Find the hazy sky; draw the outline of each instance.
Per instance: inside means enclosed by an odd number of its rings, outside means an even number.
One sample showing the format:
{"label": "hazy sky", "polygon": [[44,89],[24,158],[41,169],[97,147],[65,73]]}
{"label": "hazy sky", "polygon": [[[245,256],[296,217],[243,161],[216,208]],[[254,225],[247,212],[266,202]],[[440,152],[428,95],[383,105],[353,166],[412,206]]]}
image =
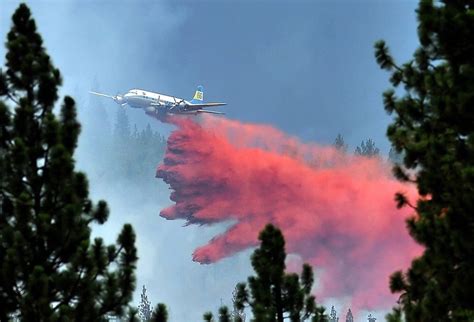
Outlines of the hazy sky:
{"label": "hazy sky", "polygon": [[[377,39],[386,39],[397,61],[405,62],[417,46],[415,9],[416,1],[347,0],[319,1],[252,1],[248,0],[198,1],[27,1],[55,65],[61,70],[64,81],[62,92],[73,95],[78,102],[85,135],[88,125],[85,121],[95,117],[87,92],[91,88],[114,94],[136,87],[190,98],[198,84],[205,86],[205,100],[228,102],[227,117],[243,121],[270,124],[304,140],[330,144],[340,132],[352,150],[364,139],[372,138],[386,155],[389,148],[385,133],[389,119],[382,107],[382,93],[388,86],[388,75],[376,65],[372,46]],[[106,199],[112,207],[111,219],[98,233],[110,239],[114,239],[122,222],[131,222],[137,231],[140,260],[138,270],[138,289],[146,283],[153,303],[164,302],[170,306],[173,321],[198,321],[204,311],[229,302],[232,286],[249,275],[248,252],[211,266],[202,266],[191,261],[192,250],[205,242],[223,227],[181,227],[180,222],[168,222],[156,215],[164,205],[151,198],[136,198],[137,191],[127,187],[106,187],[94,178],[90,178],[93,197]],[[0,37],[3,43],[10,26],[10,17],[20,1],[0,0]],[[166,133],[169,129],[145,116],[141,111],[129,110],[130,121],[142,127],[149,122],[155,130]],[[79,166],[88,170],[88,154],[94,152],[90,144],[87,149],[81,145],[78,152]],[[104,103],[109,112],[109,123],[113,122],[116,105]],[[0,62],[3,67],[5,48],[0,46]],[[82,136],[81,142],[93,142],[93,138]]]}

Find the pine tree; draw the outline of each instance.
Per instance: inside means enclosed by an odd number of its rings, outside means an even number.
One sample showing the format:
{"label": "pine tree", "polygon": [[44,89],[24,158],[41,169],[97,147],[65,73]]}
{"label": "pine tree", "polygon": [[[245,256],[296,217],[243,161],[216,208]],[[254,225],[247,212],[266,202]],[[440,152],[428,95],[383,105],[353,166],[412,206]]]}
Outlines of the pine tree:
{"label": "pine tree", "polygon": [[146,293],[146,289],[145,285],[143,285],[142,292],[140,296],[140,303],[138,308],[140,317],[141,320],[146,322],[150,320],[152,312],[151,307],[151,303],[148,299],[148,297]]}
{"label": "pine tree", "polygon": [[210,312],[206,312],[203,316],[203,320],[207,322],[212,322],[213,320],[213,314]]}
{"label": "pine tree", "polygon": [[244,283],[238,283],[236,286],[234,291],[232,300],[233,304],[233,320],[236,322],[244,322],[245,320],[245,315],[244,310],[245,308],[244,303],[248,301],[247,294]]}
{"label": "pine tree", "polygon": [[153,322],[167,322],[168,320],[168,313],[166,305],[162,303],[159,303],[156,307],[153,313],[151,320]]}
{"label": "pine tree", "polygon": [[331,312],[329,316],[329,322],[338,322],[339,318],[337,317],[337,313],[333,305],[331,308]]}
{"label": "pine tree", "polygon": [[[129,322],[139,322],[141,321],[137,318],[138,312],[138,311],[136,308],[130,307],[128,311],[128,313],[125,320]],[[106,317],[105,321],[111,322],[112,321],[122,321],[125,319],[121,319],[116,316],[115,316],[109,315],[111,316]]]}
{"label": "pine tree", "polygon": [[[414,206],[401,194],[396,195],[399,205],[411,205],[417,212],[407,222],[409,233],[424,249],[423,254],[414,260],[407,272],[396,272],[391,276],[390,287],[393,292],[401,293],[399,307],[407,321],[473,321],[474,315],[474,189],[474,3],[470,0],[439,1],[421,0],[417,11],[420,46],[414,54],[414,59],[400,66],[391,57],[384,42],[380,41],[375,44],[375,55],[380,67],[391,72],[390,81],[395,88],[402,84],[406,92],[402,98],[397,97],[393,88],[383,93],[385,109],[396,117],[387,130],[387,135],[398,153],[403,153],[403,165],[396,165],[393,172],[401,181],[415,182],[421,197]],[[394,321],[402,315],[398,310],[389,316]]]}
{"label": "pine tree", "polygon": [[343,136],[340,134],[338,134],[335,140],[334,145],[334,146],[338,151],[343,152],[347,152],[348,146],[345,142]]}
{"label": "pine tree", "polygon": [[219,309],[219,322],[231,322],[231,319],[228,308],[225,306],[221,306]]}
{"label": "pine tree", "polygon": [[7,321],[11,315],[17,315],[24,321],[104,321],[108,315],[123,315],[131,299],[135,284],[135,273],[136,260],[135,235],[131,225],[125,225],[118,237],[116,245],[105,245],[101,238],[91,239],[91,224],[104,224],[110,214],[107,205],[103,200],[94,205],[88,197],[88,183],[85,174],[75,171],[73,155],[77,144],[80,126],[76,119],[75,101],[68,96],[64,98],[58,118],[53,112],[61,80],[60,72],[53,65],[43,46],[42,39],[36,30],[36,25],[27,6],[22,3],[12,17],[13,23],[6,42],[7,51],[5,72],[0,71],[0,95],[15,105],[14,112],[4,103],[0,103],[0,321]]}
{"label": "pine tree", "polygon": [[348,311],[346,315],[346,322],[354,322],[353,313],[352,315],[351,309],[348,309]]}
{"label": "pine tree", "polygon": [[370,313],[368,317],[368,322],[376,322],[376,318],[372,317],[372,316]]}
{"label": "pine tree", "polygon": [[401,322],[403,321],[402,316],[402,312],[400,308],[398,307],[396,308],[394,308],[392,312],[388,313],[385,317],[386,321],[389,322]]}
{"label": "pine tree", "polygon": [[354,152],[356,155],[368,157],[375,157],[379,155],[379,149],[375,146],[375,142],[370,139],[365,140],[367,141],[362,141],[360,146],[356,147],[355,152]]}
{"label": "pine tree", "polygon": [[257,275],[248,278],[249,290],[243,282],[238,288],[237,305],[240,310],[247,304],[251,307],[253,315],[253,321],[273,321],[282,322],[287,317],[293,322],[303,321],[309,319],[316,322],[325,320],[324,309],[316,305],[315,298],[311,293],[314,278],[312,269],[308,264],[303,265],[303,270],[300,276],[294,273],[285,273],[285,241],[280,230],[269,223],[259,235],[260,247],[255,250],[251,257],[251,263]]}
{"label": "pine tree", "polygon": [[313,317],[311,318],[311,322],[329,322],[329,319],[326,313],[325,314],[325,309],[323,306],[319,306],[315,309]]}

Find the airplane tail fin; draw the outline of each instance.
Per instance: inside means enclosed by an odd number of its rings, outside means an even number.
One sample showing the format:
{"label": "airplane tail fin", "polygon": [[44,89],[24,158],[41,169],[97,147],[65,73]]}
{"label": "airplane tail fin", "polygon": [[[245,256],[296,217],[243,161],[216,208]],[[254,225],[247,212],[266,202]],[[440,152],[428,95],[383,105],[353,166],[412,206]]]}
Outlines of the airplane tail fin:
{"label": "airplane tail fin", "polygon": [[203,103],[204,95],[203,90],[203,86],[199,85],[201,86],[198,86],[193,98],[190,102],[190,103],[195,104],[201,104]]}

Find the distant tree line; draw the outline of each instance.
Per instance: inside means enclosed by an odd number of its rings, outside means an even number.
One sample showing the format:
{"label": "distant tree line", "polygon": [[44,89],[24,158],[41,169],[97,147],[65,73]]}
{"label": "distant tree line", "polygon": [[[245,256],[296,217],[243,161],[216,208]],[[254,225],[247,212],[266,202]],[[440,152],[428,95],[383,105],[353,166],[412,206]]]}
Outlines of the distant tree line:
{"label": "distant tree line", "polygon": [[166,147],[166,141],[165,137],[157,132],[152,130],[149,124],[143,129],[139,131],[136,125],[132,129],[125,109],[118,109],[116,120],[112,133],[112,139],[110,143],[107,158],[111,162],[104,171],[110,171],[107,176],[111,177],[120,176],[127,180],[142,182],[148,178],[154,178],[156,168],[159,160],[163,159],[164,154]]}
{"label": "distant tree line", "polygon": [[[374,157],[380,157],[380,150],[376,146],[374,140],[370,139],[363,140],[360,145],[355,148],[354,153],[355,155],[367,157],[371,158]],[[341,134],[338,134],[333,144],[334,147],[339,151],[346,153],[348,149],[348,145],[345,143],[344,138]],[[392,147],[389,151],[388,156],[388,160],[393,163],[397,163],[398,164],[402,162],[403,154],[402,152],[398,152]]]}

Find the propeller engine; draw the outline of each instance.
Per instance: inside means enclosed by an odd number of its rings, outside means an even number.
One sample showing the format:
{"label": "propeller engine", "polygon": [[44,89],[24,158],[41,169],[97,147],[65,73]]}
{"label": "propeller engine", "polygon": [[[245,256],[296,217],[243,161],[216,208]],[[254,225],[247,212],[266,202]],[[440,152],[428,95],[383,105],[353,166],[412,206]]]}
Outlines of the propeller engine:
{"label": "propeller engine", "polygon": [[89,91],[89,93],[99,96],[107,97],[112,99],[118,104],[122,106],[123,106],[128,103],[127,102],[124,96],[119,94],[118,94],[114,96],[105,94],[92,91]]}
{"label": "propeller engine", "polygon": [[118,104],[123,106],[124,105],[127,103],[125,99],[122,95],[116,94],[118,95],[116,95],[112,97],[114,101]]}

